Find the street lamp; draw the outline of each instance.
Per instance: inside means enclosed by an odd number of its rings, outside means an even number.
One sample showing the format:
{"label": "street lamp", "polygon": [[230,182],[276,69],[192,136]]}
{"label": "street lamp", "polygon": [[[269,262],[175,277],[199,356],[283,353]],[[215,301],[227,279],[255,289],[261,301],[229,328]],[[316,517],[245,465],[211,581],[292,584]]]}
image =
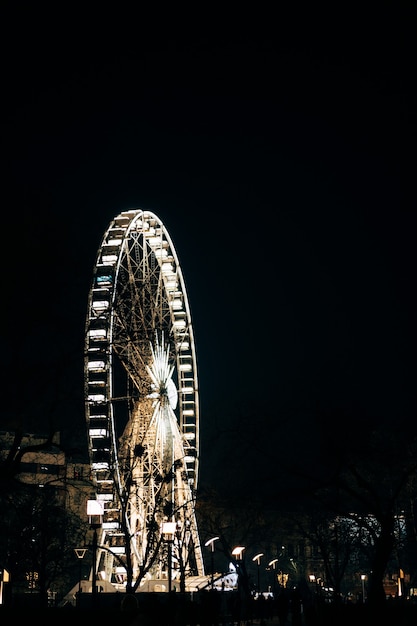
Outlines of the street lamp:
{"label": "street lamp", "polygon": [[163,539],[168,545],[168,590],[170,594],[172,587],[172,546],[176,530],[176,522],[164,522],[162,525],[162,533]]}
{"label": "street lamp", "polygon": [[246,548],[242,546],[238,546],[233,549],[231,554],[235,557],[237,561],[241,561],[243,558],[243,552],[245,549]]}
{"label": "street lamp", "polygon": [[93,550],[92,585],[93,602],[95,602],[97,590],[97,554],[98,542],[97,529],[101,527],[104,513],[104,506],[102,501],[96,500],[87,500],[87,515],[89,519],[90,526],[94,529],[93,542],[92,548]]}
{"label": "street lamp", "polygon": [[81,589],[82,567],[82,560],[84,557],[87,550],[86,548],[75,548],[74,551],[79,562],[79,577],[78,594],[77,605],[79,602],[79,597],[81,593],[82,589]]}
{"label": "street lamp", "polygon": [[[239,565],[239,569],[237,570],[238,578],[238,614],[239,616],[238,623],[240,623],[241,608],[242,600],[242,591],[240,582],[243,571]],[[243,553],[246,547],[242,546],[238,546],[233,549],[231,553],[235,558],[236,561],[243,561]]]}
{"label": "street lamp", "polygon": [[278,558],[275,558],[268,563],[268,567],[273,569],[273,592],[275,595],[276,586],[276,582],[275,573],[276,565],[278,561]]}
{"label": "street lamp", "polygon": [[264,554],[262,553],[258,553],[260,554],[255,555],[252,560],[254,563],[256,560],[257,564],[257,581],[258,595],[260,592],[260,561],[262,556],[263,558]]}
{"label": "street lamp", "polygon": [[214,547],[215,541],[219,539],[219,537],[217,536],[206,541],[205,545],[206,547],[210,547],[211,553],[211,588],[213,591],[214,585]]}
{"label": "street lamp", "polygon": [[364,574],[361,575],[362,591],[362,602],[365,603],[365,583],[366,575]]}

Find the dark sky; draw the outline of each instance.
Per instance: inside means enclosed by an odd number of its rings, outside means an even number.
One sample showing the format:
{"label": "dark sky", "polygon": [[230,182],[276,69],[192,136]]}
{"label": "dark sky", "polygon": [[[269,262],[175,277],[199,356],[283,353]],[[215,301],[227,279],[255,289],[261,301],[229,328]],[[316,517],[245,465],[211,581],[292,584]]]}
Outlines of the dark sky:
{"label": "dark sky", "polygon": [[316,26],[281,23],[258,30],[182,36],[136,33],[127,15],[118,16],[123,29],[109,21],[104,29],[71,15],[49,27],[37,8],[9,11],[3,23],[2,66],[3,312],[3,427],[20,418],[33,430],[50,415],[60,418],[63,429],[83,433],[83,335],[88,291],[96,252],[110,220],[124,209],[140,207],[154,211],[169,230],[181,261],[194,321],[201,391],[202,473],[206,481],[220,473],[212,437],[220,433],[223,460],[238,450],[236,424],[245,424],[261,455],[268,457],[275,442],[297,455],[309,441],[318,411],[324,412],[347,431],[385,420],[415,420],[416,414],[416,196],[416,133],[415,16],[400,3],[395,13],[384,7],[370,18],[339,15],[329,29],[316,15]]}

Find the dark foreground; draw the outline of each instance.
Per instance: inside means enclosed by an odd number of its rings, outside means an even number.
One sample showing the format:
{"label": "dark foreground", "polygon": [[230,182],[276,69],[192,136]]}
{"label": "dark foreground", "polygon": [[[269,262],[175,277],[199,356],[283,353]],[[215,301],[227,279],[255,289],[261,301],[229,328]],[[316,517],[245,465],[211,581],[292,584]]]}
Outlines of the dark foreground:
{"label": "dark foreground", "polygon": [[172,598],[165,597],[163,601],[157,598],[146,599],[139,594],[129,602],[123,602],[124,595],[118,604],[110,602],[108,606],[84,607],[43,608],[18,606],[8,607],[0,606],[0,625],[16,623],[37,623],[43,626],[73,624],[80,626],[103,623],[132,626],[331,626],[417,626],[417,604],[406,601],[399,603],[395,601],[388,601],[376,611],[362,604],[351,605],[347,604],[338,606],[329,604],[303,609],[301,613],[288,611],[287,615],[280,620],[275,611],[262,614],[251,608],[251,614],[243,614],[242,607],[238,606],[239,613],[219,604],[216,597],[214,604],[208,594],[202,599],[181,598],[179,594]]}

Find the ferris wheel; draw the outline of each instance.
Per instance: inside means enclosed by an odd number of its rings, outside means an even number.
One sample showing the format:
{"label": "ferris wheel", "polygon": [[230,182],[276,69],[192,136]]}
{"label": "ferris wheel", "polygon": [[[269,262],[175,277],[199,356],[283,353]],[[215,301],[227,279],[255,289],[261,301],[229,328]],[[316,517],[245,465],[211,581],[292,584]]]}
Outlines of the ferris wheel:
{"label": "ferris wheel", "polygon": [[108,581],[129,555],[135,576],[146,570],[146,578],[163,578],[164,560],[158,553],[162,551],[162,527],[165,522],[175,523],[177,547],[173,552],[170,574],[175,576],[182,566],[188,575],[204,575],[204,568],[195,515],[195,495],[198,479],[199,443],[199,394],[195,346],[188,298],[178,257],[168,232],[159,218],[148,210],[135,209],[122,212],[114,218],[106,230],[97,254],[89,296],[86,326],[84,374],[86,415],[91,471],[97,497],[103,510],[101,545],[106,547],[102,557]]}

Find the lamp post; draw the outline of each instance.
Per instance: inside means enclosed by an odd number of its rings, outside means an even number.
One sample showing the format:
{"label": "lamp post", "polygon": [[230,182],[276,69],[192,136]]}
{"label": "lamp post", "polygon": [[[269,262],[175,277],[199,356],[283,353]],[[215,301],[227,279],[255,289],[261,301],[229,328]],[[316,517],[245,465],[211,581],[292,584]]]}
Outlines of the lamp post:
{"label": "lamp post", "polygon": [[[239,619],[237,620],[240,624],[240,620],[242,608],[242,594],[241,583],[240,585],[242,575],[244,570],[239,567],[238,574],[238,615]],[[246,547],[242,546],[237,546],[232,550],[231,554],[235,557],[236,561],[243,561],[243,553]]]}
{"label": "lamp post", "polygon": [[[242,546],[238,546],[233,549],[231,553],[235,558],[236,561],[242,561],[243,559],[243,553],[246,547]],[[237,571],[238,577],[238,585],[241,578],[243,569],[242,571],[239,565],[239,571]],[[240,589],[240,584],[239,587]]]}
{"label": "lamp post", "polygon": [[260,564],[261,558],[265,555],[262,553],[258,553],[260,554],[255,555],[252,560],[254,563],[256,560],[257,564],[257,585],[258,595],[260,592]]}
{"label": "lamp post", "polygon": [[276,580],[275,573],[276,565],[278,561],[278,558],[274,558],[276,559],[271,560],[268,565],[269,568],[272,568],[273,574],[273,593],[275,597],[276,585]]}
{"label": "lamp post", "polygon": [[162,525],[162,535],[164,540],[168,546],[168,592],[171,593],[172,587],[172,545],[174,540],[174,536],[176,531],[176,522],[164,522]]}
{"label": "lamp post", "polygon": [[77,605],[79,602],[79,597],[82,591],[81,585],[82,573],[82,560],[84,557],[87,550],[86,548],[75,548],[74,551],[79,562],[79,581],[78,590]]}
{"label": "lamp post", "polygon": [[92,547],[93,553],[92,582],[92,592],[93,602],[96,603],[97,585],[97,556],[98,542],[97,529],[101,527],[104,511],[103,501],[93,500],[87,500],[87,515],[89,518],[89,523],[94,530]]}
{"label": "lamp post", "polygon": [[362,591],[362,602],[365,603],[365,583],[366,575],[364,574],[361,575]]}
{"label": "lamp post", "polygon": [[219,537],[217,536],[206,541],[205,545],[206,547],[210,547],[211,553],[211,588],[213,591],[214,587],[214,547],[215,541],[219,539]]}

